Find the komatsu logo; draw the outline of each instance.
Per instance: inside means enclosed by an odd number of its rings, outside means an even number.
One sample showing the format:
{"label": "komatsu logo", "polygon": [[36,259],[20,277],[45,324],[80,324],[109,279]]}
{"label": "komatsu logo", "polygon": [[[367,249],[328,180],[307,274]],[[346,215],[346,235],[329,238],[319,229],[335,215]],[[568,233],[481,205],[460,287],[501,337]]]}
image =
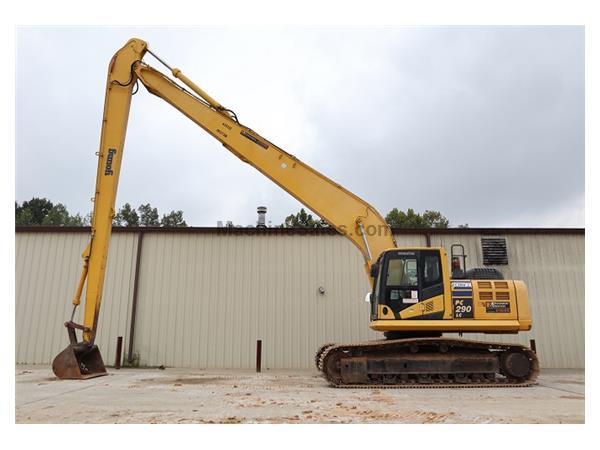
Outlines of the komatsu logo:
{"label": "komatsu logo", "polygon": [[105,175],[108,176],[112,176],[113,174],[112,166],[114,154],[118,151],[117,150],[112,148],[108,150],[108,154],[105,169]]}

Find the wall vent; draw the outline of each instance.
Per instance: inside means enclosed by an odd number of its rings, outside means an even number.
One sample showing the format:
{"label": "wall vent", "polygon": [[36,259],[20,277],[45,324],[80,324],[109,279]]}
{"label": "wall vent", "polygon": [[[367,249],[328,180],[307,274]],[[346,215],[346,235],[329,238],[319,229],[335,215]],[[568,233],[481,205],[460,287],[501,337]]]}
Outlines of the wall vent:
{"label": "wall vent", "polygon": [[508,265],[508,260],[506,242],[505,238],[485,238],[481,237],[481,244],[483,256],[483,265]]}

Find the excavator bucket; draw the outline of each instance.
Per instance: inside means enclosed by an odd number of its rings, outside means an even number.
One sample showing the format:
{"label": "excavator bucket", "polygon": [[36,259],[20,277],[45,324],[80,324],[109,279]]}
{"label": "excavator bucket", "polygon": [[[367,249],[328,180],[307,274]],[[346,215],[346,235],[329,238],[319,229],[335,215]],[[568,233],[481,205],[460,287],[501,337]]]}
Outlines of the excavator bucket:
{"label": "excavator bucket", "polygon": [[52,364],[52,369],[55,375],[61,379],[86,379],[106,375],[108,375],[97,345],[88,346],[82,343],[71,344],[55,357]]}
{"label": "excavator bucket", "polygon": [[74,330],[65,324],[69,330],[70,344],[54,358],[52,365],[52,369],[55,375],[61,379],[86,379],[100,376],[107,375],[106,369],[99,351],[98,346],[85,342],[77,342],[73,339],[74,335]]}

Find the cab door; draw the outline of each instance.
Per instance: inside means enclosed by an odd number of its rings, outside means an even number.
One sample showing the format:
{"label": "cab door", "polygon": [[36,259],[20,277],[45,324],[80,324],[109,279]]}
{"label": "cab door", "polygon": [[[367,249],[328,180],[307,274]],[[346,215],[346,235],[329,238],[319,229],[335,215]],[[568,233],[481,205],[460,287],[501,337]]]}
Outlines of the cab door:
{"label": "cab door", "polygon": [[421,250],[419,253],[419,289],[420,301],[418,307],[404,312],[401,316],[402,319],[430,319],[428,320],[443,319],[445,307],[444,296],[444,279],[440,252],[436,250]]}
{"label": "cab door", "polygon": [[421,250],[420,253],[420,261],[422,277],[421,282],[421,296],[423,300],[426,300],[436,296],[444,294],[444,288],[440,254],[438,251]]}
{"label": "cab door", "polygon": [[371,311],[380,319],[401,319],[424,318],[433,319],[442,318],[444,310],[444,280],[441,255],[439,250],[421,250],[400,249],[386,252],[379,265],[380,271],[374,291],[375,302],[371,305],[376,307]]}

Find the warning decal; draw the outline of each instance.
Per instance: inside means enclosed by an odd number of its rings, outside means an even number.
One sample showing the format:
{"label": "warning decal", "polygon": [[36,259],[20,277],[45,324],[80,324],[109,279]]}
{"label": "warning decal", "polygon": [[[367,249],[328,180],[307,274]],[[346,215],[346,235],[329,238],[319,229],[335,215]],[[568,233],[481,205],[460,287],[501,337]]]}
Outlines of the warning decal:
{"label": "warning decal", "polygon": [[510,302],[506,301],[492,301],[490,302],[485,302],[486,312],[489,313],[510,313]]}

